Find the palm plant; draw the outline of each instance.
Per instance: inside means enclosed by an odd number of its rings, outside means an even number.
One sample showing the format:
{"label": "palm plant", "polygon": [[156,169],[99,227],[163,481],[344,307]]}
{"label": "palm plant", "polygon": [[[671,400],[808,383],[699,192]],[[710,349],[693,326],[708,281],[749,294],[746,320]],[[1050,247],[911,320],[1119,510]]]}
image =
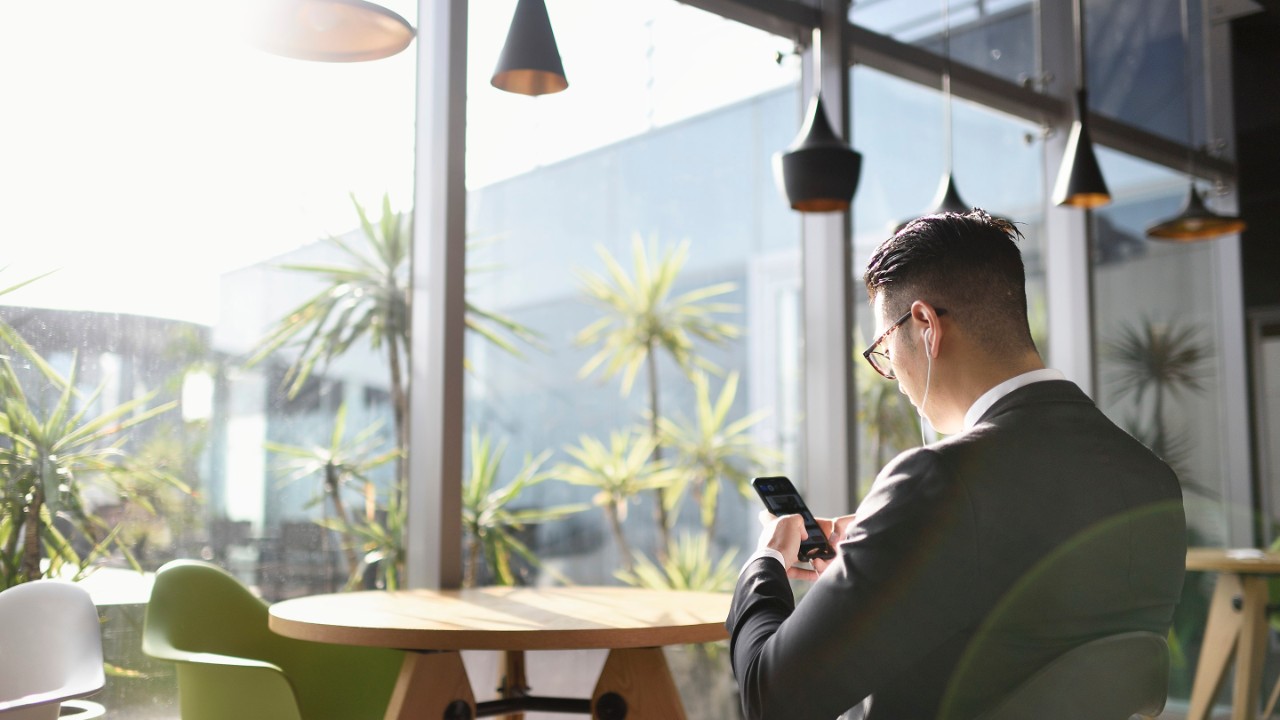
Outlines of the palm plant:
{"label": "palm plant", "polygon": [[712,403],[707,373],[695,372],[692,377],[695,393],[695,420],[660,418],[658,424],[660,442],[674,451],[673,466],[679,471],[670,489],[671,497],[682,498],[688,490],[699,507],[702,525],[707,535],[713,532],[721,482],[726,483],[747,498],[755,497],[749,480],[763,468],[781,461],[780,454],[775,451],[759,447],[747,431],[767,416],[767,411],[758,411],[732,422],[728,422],[728,414],[735,400],[739,377],[736,372],[730,374],[723,385],[719,397]]}
{"label": "palm plant", "polygon": [[[97,484],[152,511],[146,496],[131,491],[136,482],[160,482],[189,493],[190,489],[168,473],[135,461],[124,448],[124,432],[175,408],[176,402],[148,408],[154,392],[94,414],[103,388],[83,399],[76,390],[76,361],[65,379],[41,360],[38,364],[58,396],[47,409],[30,400],[9,357],[0,356],[0,541],[0,580],[4,587],[42,577],[60,575],[68,566],[79,579],[96,559],[117,549],[132,566],[141,569],[129,548],[119,537],[119,526],[112,529],[85,504],[84,492]],[[67,531],[73,530],[93,544],[87,553],[78,553]],[[37,355],[23,342],[24,354]]]}
{"label": "palm plant", "polygon": [[[406,416],[408,411],[405,368],[409,349],[410,315],[409,304],[412,215],[392,212],[388,195],[382,198],[381,217],[375,226],[355,197],[351,198],[359,219],[363,242],[360,246],[336,236],[327,240],[342,252],[348,263],[340,265],[283,265],[284,269],[309,274],[326,283],[326,287],[284,316],[266,336],[248,362],[251,367],[285,346],[297,351],[285,378],[291,398],[297,394],[317,368],[322,369],[359,342],[367,342],[376,352],[386,346],[389,369],[389,381],[397,443],[402,450],[408,447]],[[466,328],[511,353],[520,353],[508,336],[533,343],[537,336],[531,330],[502,314],[466,304]],[[406,473],[402,455],[397,464],[397,478],[403,483]]]}
{"label": "palm plant", "polygon": [[870,470],[871,475],[861,486],[869,489],[871,479],[895,455],[918,442],[920,438],[920,419],[906,396],[899,391],[897,383],[883,378],[860,357],[855,357],[855,377],[858,394],[857,414],[859,423],[864,430],[869,442],[865,445],[870,451],[870,457],[860,465]]}
{"label": "palm plant", "polygon": [[612,432],[608,447],[598,440],[586,435],[581,436],[577,447],[569,446],[564,449],[577,463],[559,463],[551,472],[553,476],[576,485],[595,487],[598,491],[591,502],[604,510],[626,571],[632,569],[632,552],[623,532],[622,525],[626,518],[628,507],[642,492],[668,487],[675,475],[666,464],[653,458],[657,442],[655,436],[642,434],[634,436],[628,431]]}
{"label": "palm plant", "polygon": [[353,586],[360,578],[360,562],[356,552],[356,539],[351,528],[351,520],[342,492],[358,482],[362,484],[358,489],[361,495],[367,499],[377,494],[371,475],[374,470],[400,457],[399,448],[381,449],[383,441],[379,434],[382,424],[375,423],[363,429],[350,440],[346,438],[347,407],[345,402],[337,411],[328,445],[296,446],[270,442],[263,444],[269,452],[282,456],[284,460],[279,467],[286,473],[281,483],[288,484],[316,476],[320,477],[320,491],[313,502],[330,501],[343,539],[342,547],[348,570],[348,586]]}
{"label": "palm plant", "polygon": [[[694,337],[719,345],[740,335],[740,327],[715,319],[716,314],[740,311],[738,305],[706,301],[730,292],[736,287],[733,283],[720,283],[696,289],[677,296],[671,296],[676,280],[688,257],[689,240],[659,253],[655,242],[647,249],[637,234],[632,241],[633,276],[603,247],[596,248],[606,267],[606,275],[585,271],[579,273],[582,288],[590,301],[604,310],[604,315],[577,333],[576,342],[581,345],[601,345],[600,349],[580,368],[579,377],[587,377],[598,369],[606,379],[622,374],[621,394],[628,396],[642,366],[646,369],[648,382],[648,414],[651,434],[657,438],[660,413],[656,353],[663,351],[688,375],[694,367],[715,368],[712,364],[694,353]],[[669,544],[668,502],[659,489],[656,510],[662,549]],[[661,448],[655,444],[656,459],[661,460]]]}
{"label": "palm plant", "polygon": [[735,586],[738,570],[735,564],[736,550],[731,551],[722,556],[718,562],[712,563],[708,536],[704,534],[683,534],[668,549],[666,560],[658,564],[638,552],[635,556],[635,565],[633,569],[616,571],[614,576],[631,586],[652,589],[715,592],[731,591]]}
{"label": "palm plant", "polygon": [[336,518],[320,520],[321,525],[355,541],[363,553],[362,577],[366,580],[366,587],[394,590],[400,588],[406,556],[404,541],[404,530],[407,519],[403,488],[394,487],[388,492],[385,505],[378,500],[380,494],[375,485],[366,485],[365,512],[344,523]]}
{"label": "palm plant", "polygon": [[1203,364],[1210,354],[1210,348],[1199,341],[1197,329],[1144,320],[1136,326],[1125,325],[1120,329],[1118,337],[1104,346],[1104,354],[1117,365],[1111,381],[1116,390],[1116,399],[1132,396],[1139,409],[1150,394],[1151,400],[1149,445],[1158,456],[1165,457],[1177,444],[1168,431],[1165,414],[1166,402],[1185,392],[1202,391]]}
{"label": "palm plant", "polygon": [[[512,555],[518,556],[536,567],[542,566],[535,555],[516,535],[528,525],[557,520],[589,508],[585,503],[541,508],[514,509],[510,507],[526,489],[553,477],[540,469],[550,455],[550,450],[525,459],[522,469],[509,483],[499,486],[497,482],[506,444],[494,445],[489,437],[472,428],[470,440],[471,469],[463,484],[463,526],[468,538],[467,555],[463,583],[465,587],[474,587],[478,581],[480,561],[482,556],[500,585],[515,585],[516,577],[512,570]],[[551,571],[560,581],[567,582],[565,578]]]}

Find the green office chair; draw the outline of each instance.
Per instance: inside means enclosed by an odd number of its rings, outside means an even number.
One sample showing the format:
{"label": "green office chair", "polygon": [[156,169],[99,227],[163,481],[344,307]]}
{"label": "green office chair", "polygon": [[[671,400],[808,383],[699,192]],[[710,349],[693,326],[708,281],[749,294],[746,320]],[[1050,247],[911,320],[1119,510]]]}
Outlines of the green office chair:
{"label": "green office chair", "polygon": [[1021,685],[994,710],[982,716],[979,720],[1128,720],[1133,716],[1152,718],[1163,712],[1167,696],[1169,676],[1169,650],[1164,636],[1149,632],[1129,632],[1099,639],[1070,650],[1039,671]]}
{"label": "green office chair", "polygon": [[200,561],[176,560],[159,568],[146,612],[142,650],[149,656],[176,663],[182,720],[383,720],[403,657],[399,651],[308,642],[286,638],[269,631],[267,605],[221,568]]}

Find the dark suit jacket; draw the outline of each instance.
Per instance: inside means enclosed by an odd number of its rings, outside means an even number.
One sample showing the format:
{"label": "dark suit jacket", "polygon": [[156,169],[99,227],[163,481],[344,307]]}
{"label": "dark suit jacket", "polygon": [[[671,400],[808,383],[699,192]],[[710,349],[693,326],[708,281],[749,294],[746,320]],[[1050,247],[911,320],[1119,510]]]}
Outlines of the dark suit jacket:
{"label": "dark suit jacket", "polygon": [[1025,386],[1000,399],[971,431],[899,455],[879,475],[826,573],[795,603],[783,566],[769,557],[752,561],[740,576],[728,620],[733,665],[747,718],[833,719],[871,694],[869,720],[903,720],[975,717],[1056,656],[1090,639],[1135,629],[1167,633],[1183,581],[1186,540],[1180,485],[1169,467],[1105,417],[1073,383],[1050,380]]}

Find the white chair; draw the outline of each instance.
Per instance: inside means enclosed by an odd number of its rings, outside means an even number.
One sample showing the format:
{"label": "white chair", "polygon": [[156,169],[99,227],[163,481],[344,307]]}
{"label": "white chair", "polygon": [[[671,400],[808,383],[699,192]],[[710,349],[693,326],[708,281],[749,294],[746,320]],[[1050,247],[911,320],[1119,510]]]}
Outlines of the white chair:
{"label": "white chair", "polygon": [[87,591],[73,583],[55,580],[38,580],[14,586],[0,593],[0,720],[45,720],[99,717],[102,713],[102,706],[84,701],[69,704],[72,714],[64,714],[61,707],[64,700],[85,696],[100,690],[105,683],[99,621],[97,611]]}

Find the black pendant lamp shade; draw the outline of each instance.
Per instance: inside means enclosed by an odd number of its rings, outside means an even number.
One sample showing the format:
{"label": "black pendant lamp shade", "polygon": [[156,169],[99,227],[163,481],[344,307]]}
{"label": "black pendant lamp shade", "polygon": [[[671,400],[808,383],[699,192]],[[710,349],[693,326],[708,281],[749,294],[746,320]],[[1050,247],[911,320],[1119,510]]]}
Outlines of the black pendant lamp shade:
{"label": "black pendant lamp shade", "polygon": [[1054,204],[1085,208],[1094,208],[1109,204],[1111,198],[1094,151],[1088,129],[1086,91],[1080,88],[1077,92],[1077,120],[1073,124],[1055,186],[1053,197]]}
{"label": "black pendant lamp shade", "polygon": [[814,95],[809,106],[805,123],[793,144],[774,156],[775,180],[792,208],[801,212],[834,212],[848,210],[859,180],[862,156],[837,136],[830,123],[819,93]]}
{"label": "black pendant lamp shade", "polygon": [[1184,65],[1186,87],[1184,91],[1185,106],[1188,131],[1187,145],[1188,153],[1188,174],[1191,179],[1188,198],[1179,214],[1172,218],[1155,223],[1147,228],[1146,235],[1154,239],[1178,242],[1192,242],[1212,239],[1225,235],[1242,232],[1246,229],[1246,223],[1238,217],[1219,215],[1206,207],[1202,196],[1195,187],[1195,156],[1192,148],[1196,136],[1192,103],[1190,65],[1191,54],[1188,9],[1188,1],[1182,0],[1180,7],[1181,32],[1183,52],[1187,59]]}
{"label": "black pendant lamp shade", "polygon": [[511,25],[491,83],[496,88],[514,93],[535,96],[563,91],[568,85],[544,0],[518,0]]}
{"label": "black pendant lamp shade", "polygon": [[415,37],[415,29],[400,15],[380,5],[364,0],[264,0],[256,10],[261,13],[256,43],[262,49],[277,55],[303,60],[329,62],[353,62],[375,60],[392,56],[405,49]]}
{"label": "black pendant lamp shade", "polygon": [[1178,242],[1190,242],[1215,238],[1223,235],[1241,232],[1246,229],[1246,223],[1237,217],[1219,215],[1206,207],[1200,194],[1193,183],[1190,188],[1189,196],[1181,212],[1173,218],[1154,224],[1147,228],[1146,234],[1153,238]]}
{"label": "black pendant lamp shade", "polygon": [[[944,176],[930,209],[924,216],[949,213],[966,214],[973,209],[965,203],[958,194],[953,174],[949,173]],[[917,218],[912,218],[897,225],[894,230],[895,235]]]}

